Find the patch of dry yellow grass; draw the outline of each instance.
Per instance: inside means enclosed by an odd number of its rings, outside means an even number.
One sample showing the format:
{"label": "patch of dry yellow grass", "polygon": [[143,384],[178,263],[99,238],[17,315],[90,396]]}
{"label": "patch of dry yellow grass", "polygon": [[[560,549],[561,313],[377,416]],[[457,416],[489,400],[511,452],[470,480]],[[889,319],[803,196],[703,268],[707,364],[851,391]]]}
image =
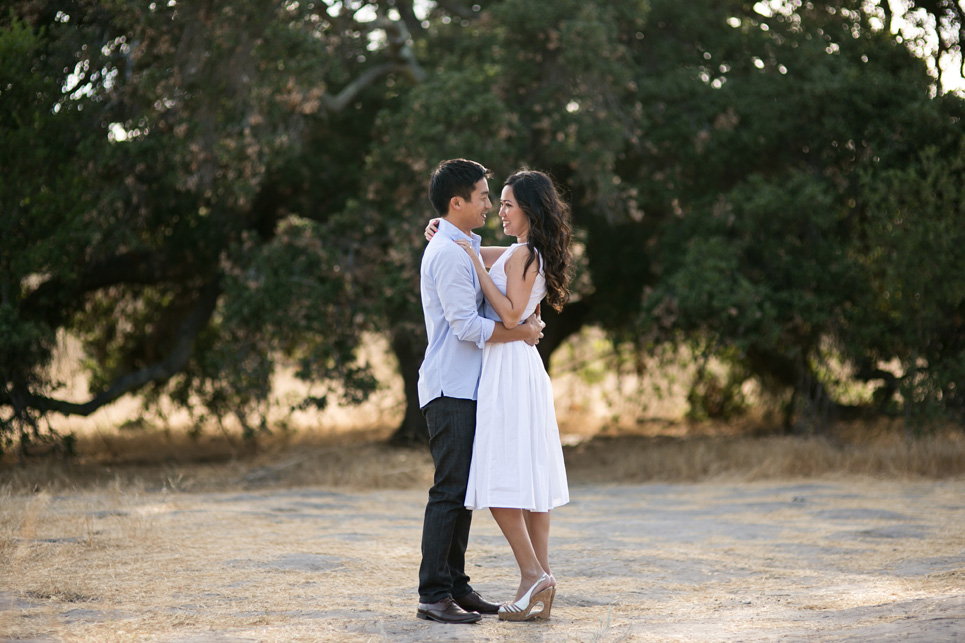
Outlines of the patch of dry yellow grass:
{"label": "patch of dry yellow grass", "polygon": [[[267,436],[250,449],[238,449],[239,442],[214,433],[194,441],[178,431],[115,432],[107,449],[103,435],[81,437],[78,443],[79,456],[69,460],[49,457],[18,463],[11,455],[0,466],[0,487],[11,493],[101,488],[112,485],[145,490],[200,491],[314,486],[351,489],[406,489],[427,487],[432,478],[432,462],[426,448],[396,448],[386,444],[391,428],[328,433],[305,431]],[[952,478],[965,475],[965,433],[952,429],[909,439],[899,425],[841,426],[822,436],[794,436],[760,432],[759,428],[730,425],[663,423],[627,430],[608,430],[594,435],[564,434],[564,452],[571,482],[700,481],[710,479],[753,480],[855,475],[911,480]]]}
{"label": "patch of dry yellow grass", "polygon": [[687,437],[627,435],[599,436],[571,447],[567,452],[567,466],[572,478],[590,482],[697,481],[710,479],[755,480],[785,478],[811,478],[840,475],[860,475],[892,479],[951,478],[965,475],[965,433],[950,430],[910,439],[901,432],[848,430],[826,436],[748,435],[707,435]]}
{"label": "patch of dry yellow grass", "polygon": [[319,486],[356,489],[411,488],[431,480],[431,459],[426,449],[393,448],[386,443],[389,432],[382,431],[328,436],[306,435],[276,435],[263,439],[257,447],[241,450],[223,438],[212,436],[199,443],[188,439],[183,433],[153,432],[119,436],[110,451],[101,451],[82,441],[78,447],[79,455],[71,459],[47,457],[19,463],[11,456],[0,467],[0,487],[15,493],[46,490],[54,492],[67,490],[92,489],[115,485],[152,491],[167,489],[173,491],[213,491],[248,488]]}

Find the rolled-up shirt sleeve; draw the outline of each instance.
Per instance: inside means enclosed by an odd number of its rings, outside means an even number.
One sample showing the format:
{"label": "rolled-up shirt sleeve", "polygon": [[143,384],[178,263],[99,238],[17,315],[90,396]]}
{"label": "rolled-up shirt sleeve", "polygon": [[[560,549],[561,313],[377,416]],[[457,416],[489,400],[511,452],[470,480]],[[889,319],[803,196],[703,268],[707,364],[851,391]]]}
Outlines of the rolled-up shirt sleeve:
{"label": "rolled-up shirt sleeve", "polygon": [[470,259],[460,247],[453,244],[459,254],[450,251],[438,254],[437,259],[447,255],[455,255],[455,261],[435,261],[433,267],[433,276],[444,315],[453,333],[459,340],[475,343],[481,350],[493,333],[495,322],[480,315],[475,287],[477,277]]}

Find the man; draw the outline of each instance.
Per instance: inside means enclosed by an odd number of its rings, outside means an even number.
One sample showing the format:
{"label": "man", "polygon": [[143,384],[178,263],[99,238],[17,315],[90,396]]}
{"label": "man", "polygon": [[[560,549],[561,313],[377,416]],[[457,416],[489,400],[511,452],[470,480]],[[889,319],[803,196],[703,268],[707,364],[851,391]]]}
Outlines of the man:
{"label": "man", "polygon": [[480,613],[497,613],[498,605],[486,601],[472,590],[464,567],[472,514],[464,505],[475,430],[477,389],[481,370],[482,349],[486,342],[524,341],[535,346],[541,335],[542,324],[535,315],[511,330],[480,315],[483,294],[469,255],[454,241],[467,238],[479,253],[480,237],[471,231],[484,224],[491,206],[488,183],[489,171],[477,162],[461,159],[444,161],[433,171],[429,187],[429,200],[441,218],[438,229],[425,250],[421,266],[421,295],[429,343],[419,376],[419,403],[428,425],[435,475],[425,512],[417,617],[444,623],[471,623],[480,620]]}

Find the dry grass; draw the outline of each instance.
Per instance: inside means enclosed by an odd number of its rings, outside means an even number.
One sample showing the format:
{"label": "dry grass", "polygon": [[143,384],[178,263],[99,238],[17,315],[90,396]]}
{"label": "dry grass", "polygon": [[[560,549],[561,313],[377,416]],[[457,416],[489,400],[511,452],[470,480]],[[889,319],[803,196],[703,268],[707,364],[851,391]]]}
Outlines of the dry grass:
{"label": "dry grass", "polygon": [[746,481],[787,478],[818,478],[831,476],[852,475],[911,480],[953,478],[965,475],[965,434],[951,429],[926,436],[908,439],[902,430],[849,426],[823,436],[794,436],[752,433],[685,436],[616,434],[598,436],[568,449],[567,468],[577,480],[589,482],[700,481],[711,479]]}
{"label": "dry grass", "polygon": [[212,434],[197,441],[188,438],[184,432],[150,431],[136,434],[120,434],[113,436],[111,448],[98,450],[97,444],[84,439],[78,440],[78,456],[67,460],[51,457],[18,463],[11,454],[0,470],[0,486],[13,493],[94,489],[112,485],[151,491],[165,490],[186,492],[215,491],[249,488],[320,486],[353,489],[408,488],[421,485],[431,478],[431,460],[426,449],[393,448],[387,444],[388,431],[362,431],[337,435],[299,434],[281,434],[264,438],[254,447],[237,449],[238,440]]}
{"label": "dry grass", "polygon": [[[163,430],[117,431],[109,436],[102,432],[82,434],[78,441],[78,457],[68,460],[50,457],[17,463],[11,454],[0,466],[0,487],[13,494],[103,488],[111,485],[147,491],[217,491],[258,488],[326,487],[357,490],[425,488],[432,479],[432,464],[426,448],[393,448],[386,443],[392,429],[386,428],[321,433],[313,431],[283,432],[263,438],[256,447],[238,449],[239,439],[213,433],[191,440],[184,431]],[[572,482],[637,483],[647,481],[700,481],[717,478],[737,481],[853,475],[912,480],[953,478],[965,475],[965,434],[955,428],[909,439],[899,424],[856,425],[840,426],[821,436],[791,436],[761,429],[760,424],[730,425],[662,422],[620,429],[605,429],[594,434],[563,433],[568,475]]]}

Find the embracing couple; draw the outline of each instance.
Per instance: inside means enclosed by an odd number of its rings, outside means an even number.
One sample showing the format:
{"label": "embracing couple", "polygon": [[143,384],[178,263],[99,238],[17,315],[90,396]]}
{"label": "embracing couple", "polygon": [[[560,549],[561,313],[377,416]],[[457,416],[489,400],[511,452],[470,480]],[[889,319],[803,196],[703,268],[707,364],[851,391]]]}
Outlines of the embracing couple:
{"label": "embracing couple", "polygon": [[[480,247],[480,237],[471,231],[483,225],[491,208],[488,180],[490,172],[478,163],[463,159],[443,161],[430,176],[429,199],[438,215],[425,230],[429,241],[421,263],[421,295],[429,344],[419,376],[420,407],[427,421],[435,473],[425,512],[417,617],[445,623],[473,623],[484,614],[498,614],[500,620],[548,619],[557,588],[547,560],[551,509],[569,502],[569,495],[550,381],[536,348],[544,326],[538,312],[541,299],[558,311],[567,299],[570,229],[569,210],[548,175],[533,171],[520,171],[507,178],[498,202],[504,233],[518,241],[507,247]],[[500,605],[488,602],[471,588],[464,563],[473,509],[488,508],[511,547],[522,576],[514,599]]]}

